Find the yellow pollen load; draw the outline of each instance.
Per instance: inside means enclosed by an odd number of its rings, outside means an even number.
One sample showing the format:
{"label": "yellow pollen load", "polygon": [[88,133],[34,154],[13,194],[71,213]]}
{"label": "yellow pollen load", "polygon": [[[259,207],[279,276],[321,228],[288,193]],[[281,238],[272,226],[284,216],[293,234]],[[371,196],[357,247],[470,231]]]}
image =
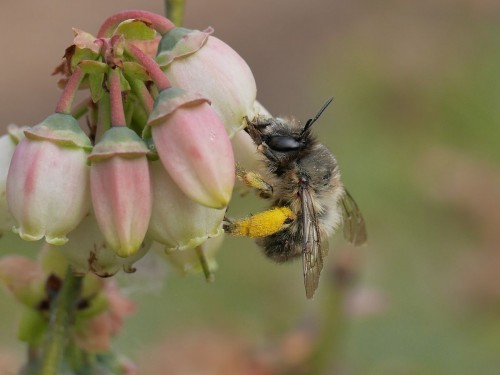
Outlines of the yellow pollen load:
{"label": "yellow pollen load", "polygon": [[296,217],[294,213],[287,207],[276,207],[269,210],[256,214],[244,219],[239,220],[233,223],[233,227],[231,231],[232,235],[237,235],[251,237],[265,237],[273,234],[283,229],[286,223],[284,222],[288,219],[294,220]]}

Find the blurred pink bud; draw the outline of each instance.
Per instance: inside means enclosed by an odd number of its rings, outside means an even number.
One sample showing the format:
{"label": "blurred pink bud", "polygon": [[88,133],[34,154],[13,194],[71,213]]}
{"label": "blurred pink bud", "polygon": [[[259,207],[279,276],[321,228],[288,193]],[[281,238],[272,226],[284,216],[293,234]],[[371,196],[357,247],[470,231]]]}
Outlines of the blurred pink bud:
{"label": "blurred pink bud", "polygon": [[195,201],[205,206],[219,209],[225,207],[229,202],[234,184],[235,176],[234,158],[230,141],[222,123],[205,99],[177,88],[170,88],[161,92],[157,98],[153,109],[148,120],[148,124],[151,128],[154,143],[162,163],[173,180],[186,195]]}
{"label": "blurred pink bud", "polygon": [[256,96],[256,86],[254,77],[247,63],[230,47],[225,43],[210,35],[214,30],[210,29],[205,31],[191,30],[183,28],[174,28],[163,36],[158,48],[157,61],[174,87],[180,87],[189,92],[197,92],[210,100],[214,109],[222,120],[230,137],[238,130],[244,127],[243,116],[254,117],[254,103]]}
{"label": "blurred pink bud", "polygon": [[151,177],[153,189],[154,204],[148,232],[149,237],[165,246],[168,250],[181,250],[194,248],[204,242],[211,237],[219,236],[223,232],[221,224],[225,213],[225,209],[215,209],[200,205],[185,195],[178,187],[166,171],[160,162],[151,162]]}
{"label": "blurred pink bud", "polygon": [[7,179],[7,201],[12,214],[19,226],[15,231],[25,240],[33,241],[38,240],[45,236],[47,242],[59,246],[67,241],[66,234],[75,228],[89,210],[88,167],[86,163],[87,153],[91,146],[89,139],[80,128],[76,119],[69,115],[57,113],[50,116],[41,123],[30,129],[25,131],[26,138],[22,139],[16,148],[10,166]]}
{"label": "blurred pink bud", "polygon": [[80,348],[92,352],[104,352],[110,349],[111,340],[121,329],[125,317],[133,313],[135,309],[134,303],[121,295],[119,290],[115,283],[107,282],[105,285],[104,294],[107,301],[107,307],[105,311],[89,320],[76,331],[75,339]]}
{"label": "blurred pink bud", "polygon": [[43,273],[38,264],[30,259],[20,256],[13,255],[4,257],[0,259],[0,280],[13,294],[19,301],[29,307],[35,308],[38,303],[46,297],[45,288],[45,281],[46,277]]}
{"label": "blurred pink bud", "polygon": [[0,234],[5,231],[10,231],[15,224],[15,221],[8,209],[6,194],[7,176],[12,157],[16,146],[24,136],[23,131],[27,128],[22,128],[12,124],[7,127],[8,133],[0,137]]}
{"label": "blurred pink bud", "polygon": [[118,256],[125,257],[133,255],[141,248],[148,226],[151,214],[152,198],[148,161],[146,156],[148,150],[144,142],[131,130],[125,127],[114,127],[107,131],[101,140],[94,148],[89,158],[91,163],[90,179],[92,200],[95,216],[100,229],[106,241]]}
{"label": "blurred pink bud", "polygon": [[[80,275],[84,275],[90,272],[102,277],[108,277],[114,275],[121,269],[127,272],[133,272],[134,269],[133,264],[143,257],[148,251],[151,241],[143,242],[139,250],[132,255],[125,258],[117,256],[113,250],[106,242],[97,224],[95,217],[90,214],[85,217],[77,228],[68,235],[69,240],[65,245],[56,247],[51,246],[49,259],[54,259],[60,253],[70,265],[74,273]],[[86,276],[85,280],[90,279]]]}

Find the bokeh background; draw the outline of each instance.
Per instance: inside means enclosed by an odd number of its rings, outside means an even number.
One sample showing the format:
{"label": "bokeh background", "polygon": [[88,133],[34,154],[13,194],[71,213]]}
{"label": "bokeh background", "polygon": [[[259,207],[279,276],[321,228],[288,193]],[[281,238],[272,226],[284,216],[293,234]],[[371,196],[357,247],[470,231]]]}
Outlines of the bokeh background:
{"label": "bokeh background", "polygon": [[[339,233],[333,240],[318,292],[313,301],[305,301],[300,263],[278,266],[265,259],[251,240],[227,238],[218,258],[219,266],[215,284],[207,284],[201,275],[186,278],[157,266],[161,287],[149,288],[150,280],[125,280],[129,293],[138,306],[114,346],[142,366],[141,374],[243,374],[249,368],[278,368],[291,375],[309,352],[316,356],[319,369],[305,368],[311,373],[358,375],[371,374],[500,374],[500,12],[500,4],[497,0],[347,1],[318,1],[278,0],[271,1],[187,0],[185,26],[193,28],[215,27],[215,35],[230,44],[248,62],[256,77],[259,99],[274,115],[293,114],[302,121],[314,115],[326,99],[334,95],[334,103],[315,126],[320,138],[337,156],[345,183],[363,211],[369,231],[369,244],[359,250],[346,244]],[[52,72],[72,39],[71,26],[95,33],[105,17],[119,10],[137,8],[164,13],[162,1],[119,1],[0,1],[0,124],[33,125],[52,112],[59,94]],[[12,297],[0,290],[0,374],[10,374],[23,359],[23,347],[15,340],[18,309]],[[35,254],[37,247],[21,248],[7,236],[2,239],[1,253]],[[236,214],[248,213],[261,203],[251,196],[237,200],[231,210]],[[206,371],[192,369],[202,365]]]}

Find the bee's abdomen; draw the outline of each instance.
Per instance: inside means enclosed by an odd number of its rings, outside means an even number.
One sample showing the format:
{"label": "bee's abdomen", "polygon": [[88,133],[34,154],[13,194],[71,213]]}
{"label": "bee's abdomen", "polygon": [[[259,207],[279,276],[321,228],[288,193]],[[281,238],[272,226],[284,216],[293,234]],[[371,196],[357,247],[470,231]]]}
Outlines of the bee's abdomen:
{"label": "bee's abdomen", "polygon": [[302,242],[300,224],[297,222],[292,226],[274,234],[273,235],[258,239],[257,242],[263,249],[265,255],[276,262],[284,262],[301,256],[302,252]]}

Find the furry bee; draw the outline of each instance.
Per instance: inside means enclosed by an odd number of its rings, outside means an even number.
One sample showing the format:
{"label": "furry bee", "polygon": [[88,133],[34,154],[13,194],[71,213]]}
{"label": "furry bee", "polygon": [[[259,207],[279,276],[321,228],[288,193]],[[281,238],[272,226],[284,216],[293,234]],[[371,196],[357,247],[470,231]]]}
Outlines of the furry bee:
{"label": "furry bee", "polygon": [[271,210],[240,220],[224,222],[225,231],[232,234],[255,237],[257,244],[263,248],[265,255],[277,262],[283,262],[302,257],[305,289],[307,298],[311,298],[318,286],[320,274],[323,267],[323,261],[328,251],[328,237],[342,224],[345,238],[356,246],[366,242],[367,237],[364,219],[356,203],[341,182],[338,164],[335,158],[326,147],[318,142],[311,133],[311,128],[334,98],[331,98],[320,110],[314,118],[310,119],[303,125],[294,119],[287,119],[259,116],[251,120],[247,119],[247,126],[246,130],[253,140],[263,158],[267,173],[264,177],[237,167],[237,176],[248,185],[257,189],[261,197],[272,200]]}

